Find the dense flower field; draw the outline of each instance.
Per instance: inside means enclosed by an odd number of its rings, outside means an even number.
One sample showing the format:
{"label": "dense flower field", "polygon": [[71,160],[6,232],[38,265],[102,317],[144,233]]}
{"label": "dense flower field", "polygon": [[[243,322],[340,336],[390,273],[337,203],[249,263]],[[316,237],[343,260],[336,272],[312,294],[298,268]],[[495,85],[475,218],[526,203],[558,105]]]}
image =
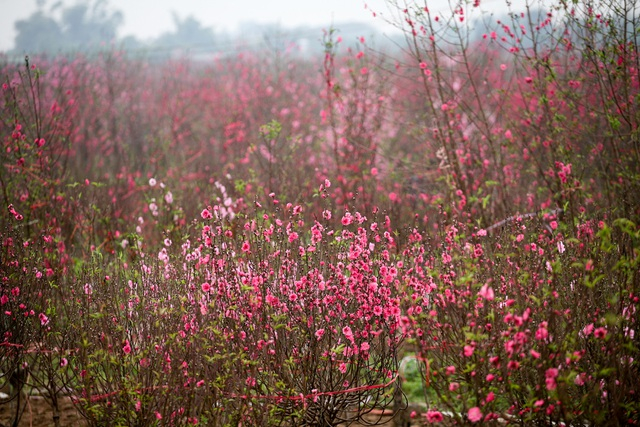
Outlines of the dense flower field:
{"label": "dense flower field", "polygon": [[145,62],[114,50],[93,56],[33,57],[20,64],[1,59],[0,166],[0,386],[19,419],[25,395],[39,390],[56,409],[60,398],[70,394],[89,425],[327,425],[371,421],[365,414],[404,406],[402,359],[409,355],[419,363],[423,410],[412,414],[414,424],[633,425],[640,423],[640,227],[640,90],[635,5],[623,10],[616,2],[565,3],[514,10],[502,20],[485,17],[479,34],[480,1],[437,14],[418,4],[392,8],[408,43],[400,51],[379,53],[364,37],[344,41],[333,28],[324,34],[325,57],[308,59],[291,50],[281,55],[246,53],[206,61]]}

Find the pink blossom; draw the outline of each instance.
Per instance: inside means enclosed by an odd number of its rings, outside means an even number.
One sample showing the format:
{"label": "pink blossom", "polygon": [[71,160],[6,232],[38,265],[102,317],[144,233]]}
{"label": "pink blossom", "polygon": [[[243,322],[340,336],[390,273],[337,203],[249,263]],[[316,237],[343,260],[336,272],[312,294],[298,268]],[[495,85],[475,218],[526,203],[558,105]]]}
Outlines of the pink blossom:
{"label": "pink blossom", "polygon": [[[546,325],[541,325],[536,332],[535,336],[537,340],[544,340],[548,338],[548,330],[546,329]],[[547,322],[542,322],[545,323]]]}
{"label": "pink blossom", "polygon": [[201,217],[204,219],[209,219],[213,218],[213,216],[209,210],[207,209],[203,209],[201,213]]}
{"label": "pink blossom", "polygon": [[39,319],[42,326],[44,326],[48,324],[49,323],[49,319],[44,313],[40,313],[39,315]]}
{"label": "pink blossom", "polygon": [[432,423],[437,423],[442,422],[444,418],[443,417],[442,413],[436,410],[429,410],[426,415],[427,421],[427,422]]}
{"label": "pink blossom", "polygon": [[345,326],[342,330],[343,333],[348,340],[353,341],[353,333],[350,327],[349,326]]}
{"label": "pink blossom", "polygon": [[470,421],[474,423],[477,422],[481,421],[483,417],[483,415],[481,411],[478,407],[474,407],[469,409],[467,415]]}
{"label": "pink blossom", "polygon": [[345,226],[349,225],[351,224],[353,219],[351,214],[348,212],[346,212],[341,221],[342,225]]}
{"label": "pink blossom", "polygon": [[486,300],[490,301],[495,299],[495,295],[493,290],[488,284],[484,284],[486,285],[483,285],[478,294],[480,296]]}
{"label": "pink blossom", "polygon": [[604,327],[600,327],[596,329],[595,328],[594,335],[595,337],[601,339],[605,338],[607,334],[607,329]]}
{"label": "pink blossom", "polygon": [[345,374],[347,370],[347,365],[343,362],[341,362],[339,366],[339,371],[343,374]]}
{"label": "pink blossom", "polygon": [[558,369],[554,368],[550,368],[546,370],[545,375],[546,379],[545,377],[546,388],[549,390],[554,390],[556,387],[556,379],[558,376]]}
{"label": "pink blossom", "polygon": [[465,345],[463,351],[464,356],[466,357],[470,357],[472,356],[474,351],[474,347],[470,345]]}
{"label": "pink blossom", "polygon": [[586,336],[590,335],[593,331],[594,329],[594,325],[591,323],[583,328],[582,330],[582,334],[585,336]]}
{"label": "pink blossom", "polygon": [[123,352],[128,355],[129,354],[130,354],[132,350],[128,340],[127,341],[126,339],[125,344],[123,347]]}
{"label": "pink blossom", "polygon": [[211,287],[209,283],[207,282],[203,282],[201,286],[202,291],[205,292],[205,293],[210,291]]}
{"label": "pink blossom", "polygon": [[318,341],[319,340],[324,336],[325,330],[323,329],[318,329],[314,334]]}

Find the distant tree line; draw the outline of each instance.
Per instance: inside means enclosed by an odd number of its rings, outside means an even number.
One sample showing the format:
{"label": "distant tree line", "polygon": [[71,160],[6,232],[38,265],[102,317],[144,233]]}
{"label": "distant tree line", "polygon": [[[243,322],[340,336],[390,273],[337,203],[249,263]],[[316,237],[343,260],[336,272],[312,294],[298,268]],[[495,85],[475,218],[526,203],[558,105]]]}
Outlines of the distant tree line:
{"label": "distant tree line", "polygon": [[111,10],[108,0],[83,0],[68,6],[59,1],[46,8],[46,1],[40,0],[38,4],[38,10],[25,19],[19,20],[14,24],[17,33],[15,37],[15,47],[10,53],[20,55],[27,53],[66,53],[99,49],[112,44],[129,49],[156,47],[170,48],[179,46],[212,45],[216,42],[213,29],[202,25],[193,15],[182,19],[177,13],[173,13],[174,29],[160,35],[154,40],[144,42],[133,36],[118,38],[118,31],[124,22],[123,12]]}

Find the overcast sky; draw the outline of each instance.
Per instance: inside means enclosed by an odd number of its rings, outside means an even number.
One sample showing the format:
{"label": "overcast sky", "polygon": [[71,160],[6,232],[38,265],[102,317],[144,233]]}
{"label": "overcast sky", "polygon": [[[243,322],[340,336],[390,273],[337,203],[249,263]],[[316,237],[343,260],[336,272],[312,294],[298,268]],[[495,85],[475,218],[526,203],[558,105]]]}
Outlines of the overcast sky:
{"label": "overcast sky", "polygon": [[[163,32],[173,29],[173,24],[171,12],[175,11],[182,18],[192,15],[206,26],[211,26],[217,31],[234,31],[240,23],[252,22],[261,23],[277,23],[286,28],[304,25],[323,25],[336,24],[353,21],[366,22],[384,28],[384,20],[373,17],[372,11],[388,12],[385,0],[366,0],[367,10],[364,0],[108,0],[111,9],[123,11],[125,20],[118,36],[134,35],[143,40],[155,37]],[[15,34],[14,25],[16,20],[28,18],[37,8],[37,0],[0,0],[0,51],[5,51],[13,47]],[[55,0],[47,0],[44,9],[48,11]],[[69,5],[75,4],[77,0],[64,0],[62,4]],[[446,0],[436,0],[436,2],[446,2]]]}

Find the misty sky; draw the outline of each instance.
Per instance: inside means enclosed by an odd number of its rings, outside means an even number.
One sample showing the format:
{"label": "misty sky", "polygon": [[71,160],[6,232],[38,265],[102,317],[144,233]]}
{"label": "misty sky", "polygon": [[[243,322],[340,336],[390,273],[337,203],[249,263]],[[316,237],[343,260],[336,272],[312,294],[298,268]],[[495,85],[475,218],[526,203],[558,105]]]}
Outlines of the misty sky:
{"label": "misty sky", "polygon": [[[365,9],[365,0],[136,0],[109,0],[112,9],[124,12],[125,21],[118,36],[134,35],[143,40],[155,37],[162,33],[173,29],[171,11],[175,11],[182,18],[192,15],[204,25],[213,27],[215,31],[234,31],[242,22],[277,23],[286,28],[304,25],[326,25],[354,21],[371,23],[385,31],[384,20],[372,17],[372,10],[384,14],[388,12],[385,0],[366,0],[369,10]],[[15,34],[14,21],[29,17],[37,8],[37,0],[0,0],[0,51],[5,51],[13,47]],[[44,9],[48,11],[55,0],[47,0]],[[76,0],[63,0],[64,5],[76,4]],[[437,0],[436,4],[440,2],[445,5],[446,0]]]}

